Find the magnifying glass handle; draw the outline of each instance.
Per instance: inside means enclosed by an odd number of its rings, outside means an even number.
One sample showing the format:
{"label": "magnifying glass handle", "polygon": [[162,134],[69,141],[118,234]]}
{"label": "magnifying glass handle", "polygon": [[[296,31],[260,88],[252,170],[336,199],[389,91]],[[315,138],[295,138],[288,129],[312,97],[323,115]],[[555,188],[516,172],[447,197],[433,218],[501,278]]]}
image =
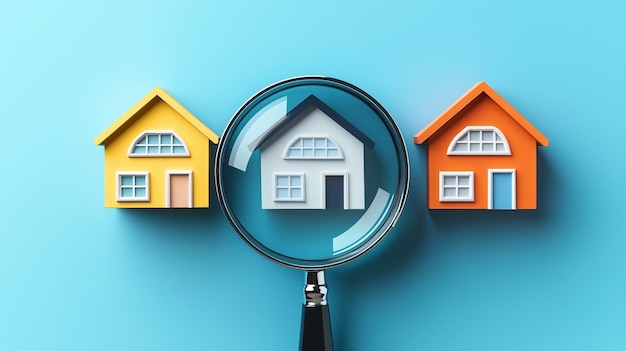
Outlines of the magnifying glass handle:
{"label": "magnifying glass handle", "polygon": [[327,289],[324,276],[324,271],[306,271],[306,284],[304,290],[305,298],[305,302],[303,306],[300,342],[300,351],[332,351],[333,347],[330,320],[329,307],[326,300]]}

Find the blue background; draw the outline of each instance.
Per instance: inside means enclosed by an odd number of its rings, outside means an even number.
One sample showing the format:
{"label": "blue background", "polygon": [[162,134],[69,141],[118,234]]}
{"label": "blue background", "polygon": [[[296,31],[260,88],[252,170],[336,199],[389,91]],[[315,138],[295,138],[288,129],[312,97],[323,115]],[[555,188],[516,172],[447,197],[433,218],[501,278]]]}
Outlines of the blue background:
{"label": "blue background", "polygon": [[[103,148],[92,145],[95,137],[155,86],[163,87],[219,135],[239,106],[256,91],[282,78],[310,74],[330,75],[354,83],[378,99],[396,119],[408,144],[412,175],[408,204],[397,226],[381,244],[359,260],[327,272],[335,346],[340,350],[626,350],[626,248],[623,99],[626,88],[626,6],[617,1],[531,1],[283,2],[270,0],[261,2],[217,1],[68,1],[5,1],[0,12],[0,264],[0,350],[294,350],[298,342],[303,273],[273,264],[251,251],[228,225],[212,193],[213,206],[207,210],[172,211],[103,209]],[[485,80],[550,139],[550,146],[539,150],[539,210],[519,212],[436,212],[425,209],[425,149],[412,143],[412,136],[479,80]]]}

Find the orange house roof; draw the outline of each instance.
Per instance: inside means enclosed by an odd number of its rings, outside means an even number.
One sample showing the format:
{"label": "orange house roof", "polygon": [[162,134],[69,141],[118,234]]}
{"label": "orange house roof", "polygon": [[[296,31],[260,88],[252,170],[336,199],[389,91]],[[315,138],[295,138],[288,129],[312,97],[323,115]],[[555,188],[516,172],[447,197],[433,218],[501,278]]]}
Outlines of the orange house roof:
{"label": "orange house roof", "polygon": [[142,115],[142,112],[150,108],[159,99],[163,101],[175,110],[179,114],[212,142],[217,144],[218,140],[218,136],[207,127],[190,112],[163,89],[156,87],[98,136],[94,140],[96,145],[105,145],[119,135],[138,118]]}
{"label": "orange house roof", "polygon": [[486,82],[479,82],[470,89],[453,104],[438,117],[414,136],[414,143],[419,144],[423,143],[435,134],[439,130],[452,121],[458,114],[475,100],[482,94],[486,94],[491,99],[535,139],[538,146],[548,146],[549,142],[547,138],[529,122],[493,89]]}

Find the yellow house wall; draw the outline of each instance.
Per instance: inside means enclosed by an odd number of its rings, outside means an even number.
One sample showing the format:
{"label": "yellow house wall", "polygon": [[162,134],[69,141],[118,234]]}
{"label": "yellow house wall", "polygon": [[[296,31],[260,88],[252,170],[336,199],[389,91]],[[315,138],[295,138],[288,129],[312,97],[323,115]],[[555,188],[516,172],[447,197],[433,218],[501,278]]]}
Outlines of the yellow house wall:
{"label": "yellow house wall", "polygon": [[[105,207],[114,208],[166,208],[166,171],[192,170],[192,207],[209,207],[209,140],[192,125],[162,100],[157,100],[157,102],[139,116],[117,137],[105,146]],[[128,157],[128,153],[131,143],[142,133],[147,130],[173,130],[187,146],[190,156],[186,157]],[[116,172],[149,172],[149,202],[117,202],[116,177]]]}

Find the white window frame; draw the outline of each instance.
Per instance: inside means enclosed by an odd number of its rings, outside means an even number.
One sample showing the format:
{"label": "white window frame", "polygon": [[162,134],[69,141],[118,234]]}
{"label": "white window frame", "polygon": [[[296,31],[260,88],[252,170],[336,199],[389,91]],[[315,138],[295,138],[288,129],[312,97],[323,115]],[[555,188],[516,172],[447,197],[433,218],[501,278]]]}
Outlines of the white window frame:
{"label": "white window frame", "polygon": [[[188,148],[185,142],[177,133],[172,130],[145,130],[136,137],[130,145],[127,153],[128,157],[190,157],[190,153]],[[170,144],[172,148],[172,153],[168,154],[155,153],[153,154],[148,153],[147,150],[148,145],[146,140],[146,154],[134,154],[133,151],[139,141],[145,137],[150,135],[159,135],[159,144],[150,144],[150,145],[159,147],[159,153],[160,151],[160,147],[164,145],[160,143],[161,135],[171,135],[176,138],[182,143],[180,144]],[[184,147],[185,153],[173,153],[173,146],[181,146]]]}
{"label": "white window frame", "polygon": [[493,175],[497,173],[506,174],[511,174],[512,179],[512,195],[511,193],[512,201],[512,205],[511,210],[516,210],[516,202],[517,204],[516,195],[516,169],[488,169],[488,209],[491,210],[493,209]]}
{"label": "white window frame", "polygon": [[[283,153],[283,159],[295,159],[318,160],[337,160],[344,159],[344,155],[342,150],[338,143],[332,138],[327,135],[298,135],[289,142]],[[289,156],[289,152],[293,145],[300,139],[313,139],[313,144],[312,148],[313,154],[312,156]],[[315,157],[315,139],[325,139],[330,142],[334,144],[338,152],[338,156],[334,156],[328,157],[329,156],[319,157]],[[323,149],[328,150],[327,146]],[[303,147],[300,148],[303,149]]]}
{"label": "white window frame", "polygon": [[[450,143],[447,151],[447,155],[511,155],[511,150],[507,139],[504,134],[496,126],[467,126],[453,138],[452,142]],[[494,141],[486,141],[482,140],[482,132],[486,131],[494,133]],[[481,132],[481,139],[477,141],[469,141],[470,136],[469,135],[470,132]],[[462,151],[454,150],[455,146],[459,143],[468,143],[468,151]],[[480,146],[480,150],[476,151],[470,151],[470,143],[478,143]],[[482,151],[483,144],[493,144],[493,151]],[[497,152],[496,148],[496,143],[502,143],[505,149]],[[464,135],[468,134],[468,141],[459,141]],[[496,135],[502,139],[501,141],[496,141]]]}
{"label": "white window frame", "polygon": [[[273,200],[276,202],[306,202],[305,189],[305,174],[301,172],[300,173],[296,172],[297,173],[291,172],[287,173],[279,172],[281,173],[273,173],[273,189],[272,187],[273,194]],[[300,177],[301,181],[301,185],[300,187],[301,193],[301,198],[278,198],[277,195],[278,186],[277,184],[277,180],[279,176],[296,177]],[[289,184],[288,189],[292,188]]]}
{"label": "white window frame", "polygon": [[189,203],[188,208],[192,208],[193,202],[193,174],[192,170],[166,170],[166,208],[171,208],[170,179],[170,175],[189,175],[188,193]]}
{"label": "white window frame", "polygon": [[[150,179],[149,172],[116,172],[116,197],[118,202],[150,202]],[[122,190],[121,178],[124,176],[144,176],[146,181],[145,187],[146,191],[146,196],[142,197],[122,197]],[[138,187],[133,182],[132,186],[133,190]]]}
{"label": "white window frame", "polygon": [[[475,200],[474,172],[469,171],[451,172],[447,171],[439,172],[439,202],[474,202]],[[459,186],[458,183],[458,177],[469,177],[469,182],[468,186],[469,192],[469,197],[461,197],[457,196],[453,197],[444,197],[444,189],[447,188],[444,184],[444,178],[447,177],[453,177],[451,176],[457,177],[457,183],[454,188],[457,189],[457,195]]]}

